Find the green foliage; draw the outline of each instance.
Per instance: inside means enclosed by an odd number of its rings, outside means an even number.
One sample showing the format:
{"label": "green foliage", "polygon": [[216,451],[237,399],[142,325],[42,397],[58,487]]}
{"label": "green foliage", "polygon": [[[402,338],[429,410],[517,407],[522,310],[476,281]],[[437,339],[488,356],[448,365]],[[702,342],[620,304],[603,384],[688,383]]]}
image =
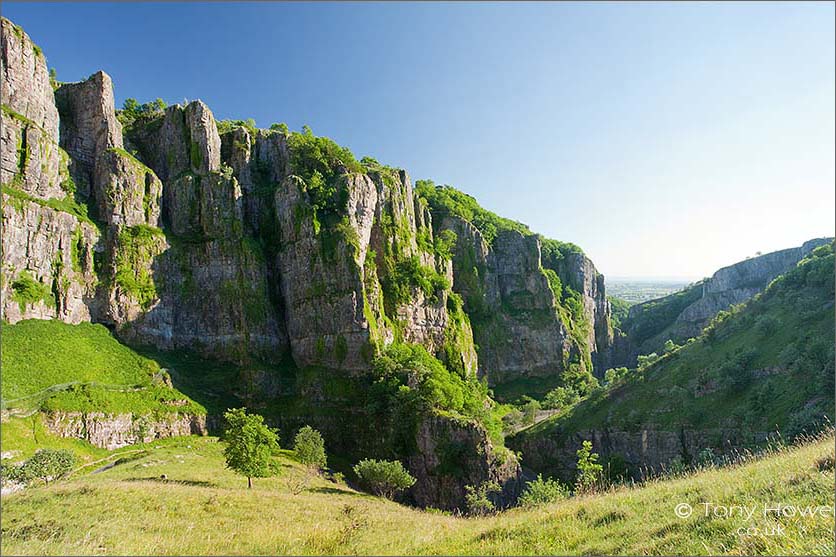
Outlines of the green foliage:
{"label": "green foliage", "polygon": [[34,479],[39,479],[48,484],[51,481],[62,477],[71,471],[76,464],[77,460],[75,454],[71,451],[62,449],[58,450],[46,448],[39,450],[30,458],[25,462],[19,471],[18,478],[26,482],[30,481]]}
{"label": "green foliage", "polygon": [[446,261],[452,260],[453,250],[456,244],[457,238],[456,233],[446,228],[437,234],[434,240],[434,251],[436,256]]}
{"label": "green foliage", "polygon": [[324,442],[321,434],[316,430],[306,425],[299,430],[294,439],[294,451],[299,462],[313,468],[322,469],[327,466],[327,459]]}
{"label": "green foliage", "polygon": [[[645,344],[652,345],[652,350],[659,350],[664,339],[664,334],[674,323],[676,319],[686,307],[699,300],[702,296],[703,285],[701,281],[679,292],[654,300],[632,306],[629,315],[620,319],[621,329],[629,334],[636,344],[640,346]],[[663,337],[654,345],[654,338]]]}
{"label": "green foliage", "polygon": [[[251,138],[255,138],[258,134],[258,129],[255,120],[251,118],[244,120],[220,120],[215,122],[218,130],[219,136],[239,128],[243,128],[247,130]],[[271,125],[270,129],[274,129]]]}
{"label": "green foliage", "polygon": [[523,417],[523,425],[530,425],[534,423],[536,417],[536,413],[540,410],[541,406],[538,401],[527,396],[524,397],[525,403],[520,407]]}
{"label": "green foliage", "polygon": [[582,249],[578,246],[570,242],[564,242],[557,240],[543,237],[542,235],[538,235],[541,247],[541,258],[543,267],[554,269],[556,272],[560,267],[562,262],[570,256],[579,256],[583,255]]}
{"label": "green foliage", "polygon": [[354,466],[353,470],[362,483],[375,494],[390,499],[394,498],[395,494],[412,486],[416,481],[403,466],[400,461],[393,461],[369,459],[364,459]]}
{"label": "green foliage", "polygon": [[575,491],[579,493],[587,493],[594,490],[596,484],[600,478],[603,466],[597,462],[598,458],[598,453],[592,453],[592,441],[584,440],[581,447],[577,452],[577,474],[575,482]]}
{"label": "green foliage", "polygon": [[566,499],[570,494],[569,488],[556,480],[549,478],[544,480],[542,474],[538,474],[536,479],[527,483],[525,488],[518,500],[519,506],[530,508],[549,504]]}
{"label": "green foliage", "polygon": [[22,210],[24,202],[30,202],[62,212],[70,214],[74,216],[79,220],[95,226],[99,226],[88,216],[88,209],[87,205],[77,202],[72,195],[68,195],[64,198],[53,198],[45,199],[34,197],[21,190],[9,185],[2,185],[2,192],[10,197],[9,203],[18,210]]}
{"label": "green foliage", "polygon": [[272,123],[269,129],[275,131],[277,131],[284,134],[288,134],[289,133],[289,129],[286,123]]}
{"label": "green foliage", "polygon": [[501,489],[500,485],[494,481],[489,481],[476,486],[469,485],[465,486],[465,501],[468,514],[475,516],[484,516],[493,513],[496,509],[495,505],[489,497],[493,494],[498,493]]}
{"label": "green foliage", "polygon": [[12,282],[12,299],[18,303],[21,313],[25,311],[27,306],[34,305],[42,301],[49,307],[54,307],[56,302],[53,294],[48,286],[34,279],[28,271],[25,270],[20,272]]}
{"label": "green foliage", "polygon": [[431,301],[437,301],[445,290],[450,289],[450,284],[446,277],[442,275],[432,268],[421,264],[419,257],[415,255],[395,262],[390,271],[383,274],[380,280],[384,296],[384,301],[387,306],[387,314],[393,315],[397,307],[406,303],[412,299],[414,289],[419,289]]}
{"label": "green foliage", "polygon": [[503,218],[482,208],[474,198],[450,186],[436,186],[431,180],[417,180],[415,189],[418,195],[428,202],[433,211],[442,215],[447,214],[459,217],[471,223],[479,229],[486,242],[492,244],[496,237],[501,232],[510,230],[519,232],[525,235],[531,235],[532,233],[525,224]]}
{"label": "green foliage", "polygon": [[576,403],[580,400],[580,397],[573,387],[557,387],[546,394],[543,401],[543,407],[547,409],[561,409],[572,405]]}
{"label": "green foliage", "polygon": [[628,368],[624,367],[620,367],[618,368],[611,368],[607,370],[604,375],[604,381],[607,386],[611,386],[615,384],[621,380],[626,376],[628,372]]}
{"label": "green foliage", "polygon": [[[773,281],[766,290],[742,306],[720,313],[696,340],[690,340],[676,350],[664,355],[652,354],[641,357],[637,369],[628,371],[614,388],[596,392],[570,409],[518,434],[521,438],[558,435],[569,436],[581,431],[611,429],[638,431],[649,426],[661,431],[677,432],[683,429],[715,430],[733,427],[752,439],[756,432],[779,430],[786,439],[803,432],[813,433],[833,418],[834,368],[833,257],[831,245],[815,251],[795,268]],[[549,460],[540,471],[557,471],[557,462]],[[767,323],[766,329],[773,332],[765,336],[757,323]]]}
{"label": "green foliage", "polygon": [[562,282],[556,272],[551,269],[544,268],[543,272],[548,280],[549,286],[554,296],[556,305],[561,303],[563,292]]}
{"label": "green foliage", "polygon": [[627,319],[629,312],[629,308],[634,304],[628,301],[618,298],[609,295],[607,298],[610,304],[611,310],[611,322],[614,328],[622,329],[622,323]]}
{"label": "green foliage", "polygon": [[115,283],[139,302],[142,308],[147,310],[157,298],[157,293],[151,265],[154,258],[162,251],[162,245],[165,235],[159,228],[143,225],[138,225],[131,227],[126,227],[120,231],[118,238],[119,247],[116,251],[115,264]]}
{"label": "green foliage", "polygon": [[415,344],[396,344],[390,346],[374,360],[373,367],[377,380],[377,391],[381,396],[389,399],[387,403],[393,406],[412,405],[424,410],[437,409],[455,413],[478,420],[489,429],[501,429],[498,418],[486,407],[489,403],[486,384],[471,376],[464,377],[447,369],[440,361],[428,353],[423,346]]}
{"label": "green foliage", "polygon": [[248,487],[252,489],[252,478],[262,478],[275,475],[276,471],[271,458],[273,453],[279,449],[278,434],[264,423],[264,418],[257,414],[247,414],[246,408],[231,409],[223,414],[227,425],[224,434],[224,440],[226,444],[224,451],[227,467],[248,478]]}
{"label": "green foliage", "polygon": [[116,111],[117,118],[123,126],[129,128],[134,125],[137,121],[146,122],[160,116],[168,105],[160,98],[140,105],[134,98],[127,98],[123,104],[122,109]]}

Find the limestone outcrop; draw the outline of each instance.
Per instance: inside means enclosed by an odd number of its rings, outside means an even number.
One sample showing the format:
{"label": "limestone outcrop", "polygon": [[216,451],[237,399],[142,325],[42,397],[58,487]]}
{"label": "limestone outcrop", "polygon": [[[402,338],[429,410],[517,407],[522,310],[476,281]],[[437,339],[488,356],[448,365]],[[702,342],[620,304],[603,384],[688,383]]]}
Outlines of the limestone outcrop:
{"label": "limestone outcrop", "polygon": [[680,344],[689,338],[698,336],[709,322],[721,311],[729,309],[733,305],[745,302],[764,290],[772,280],[792,269],[798,262],[819,246],[832,242],[833,238],[820,238],[807,241],[801,246],[760,255],[720,269],[709,278],[699,282],[681,292],[632,306],[622,325],[626,337],[622,342],[626,347],[613,358],[616,365],[632,365],[637,355],[660,351],[668,339]]}
{"label": "limestone outcrop", "polygon": [[111,450],[138,443],[145,443],[164,438],[187,435],[206,435],[206,417],[201,415],[175,414],[160,419],[150,416],[135,416],[131,414],[106,414],[99,412],[52,412],[46,416],[46,425],[50,432],[61,437],[82,439],[95,446]]}

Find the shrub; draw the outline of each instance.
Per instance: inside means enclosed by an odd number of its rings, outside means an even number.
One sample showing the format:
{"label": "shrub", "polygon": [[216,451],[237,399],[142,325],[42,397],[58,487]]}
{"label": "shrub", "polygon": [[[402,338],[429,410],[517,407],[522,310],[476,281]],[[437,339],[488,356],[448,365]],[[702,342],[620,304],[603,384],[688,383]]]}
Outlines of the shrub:
{"label": "shrub", "polygon": [[130,127],[136,120],[149,119],[162,113],[168,105],[161,98],[140,105],[134,98],[127,98],[123,104],[122,110],[117,111],[117,118],[123,126]]}
{"label": "shrub", "polygon": [[48,286],[34,279],[28,271],[22,271],[12,283],[12,294],[11,298],[18,303],[21,313],[25,312],[26,306],[36,304],[40,301],[44,301],[48,306],[55,306],[55,300]]}
{"label": "shrub", "polygon": [[303,464],[315,469],[321,469],[327,467],[327,458],[323,439],[320,433],[316,430],[306,425],[299,430],[294,439],[294,449],[297,459]]}
{"label": "shrub", "polygon": [[592,441],[584,440],[581,448],[577,452],[577,475],[575,483],[575,491],[579,493],[584,493],[593,491],[603,469],[602,465],[597,462],[599,455],[596,453],[592,453]]}
{"label": "shrub", "polygon": [[576,391],[570,387],[557,387],[546,394],[544,398],[542,406],[547,409],[558,409],[575,404],[580,398]]}
{"label": "shrub", "polygon": [[528,482],[525,489],[519,499],[519,505],[526,507],[532,507],[551,503],[565,499],[569,496],[569,489],[558,481],[550,478],[544,480],[541,474],[534,481]]}
{"label": "shrub", "polygon": [[403,466],[400,461],[392,461],[369,459],[363,459],[353,469],[362,483],[363,483],[375,494],[391,500],[397,492],[407,489],[413,485],[416,481]]}
{"label": "shrub", "polygon": [[266,425],[262,416],[255,414],[248,415],[245,408],[230,409],[223,415],[228,425],[224,432],[224,439],[227,444],[224,451],[227,466],[236,472],[246,477],[248,481],[248,488],[252,488],[252,477],[267,477],[275,473],[271,458],[273,452],[279,449],[278,434]]}
{"label": "shrub", "polygon": [[52,480],[62,477],[72,470],[76,462],[75,454],[71,451],[67,450],[41,449],[25,462],[20,471],[20,479],[24,481],[28,481],[32,479],[41,479],[47,484]]}
{"label": "shrub", "polygon": [[479,516],[483,516],[491,513],[495,510],[495,506],[490,497],[491,494],[499,492],[501,488],[498,483],[492,481],[481,483],[478,487],[469,485],[465,487],[465,497],[467,512],[472,515]]}
{"label": "shrub", "polygon": [[540,409],[540,403],[536,400],[524,395],[526,402],[522,405],[521,409],[523,416],[523,423],[526,425],[530,425],[535,422],[536,414]]}
{"label": "shrub", "polygon": [[620,367],[618,368],[612,368],[605,371],[604,377],[604,381],[607,386],[612,385],[620,380],[625,377],[628,371],[627,367]]}

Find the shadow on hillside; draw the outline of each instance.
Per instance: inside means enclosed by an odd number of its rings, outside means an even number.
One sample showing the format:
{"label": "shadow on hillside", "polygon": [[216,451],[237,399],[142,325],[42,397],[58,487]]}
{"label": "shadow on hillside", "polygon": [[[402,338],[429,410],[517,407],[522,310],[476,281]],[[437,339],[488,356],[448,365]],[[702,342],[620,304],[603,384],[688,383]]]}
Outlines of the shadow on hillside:
{"label": "shadow on hillside", "polygon": [[197,487],[219,487],[216,483],[208,481],[194,480],[180,480],[165,478],[156,477],[156,476],[154,477],[141,477],[127,478],[123,481],[136,482],[143,482],[147,481],[173,485],[181,485]]}
{"label": "shadow on hillside", "polygon": [[355,495],[360,495],[359,493],[350,490],[332,487],[319,487],[315,488],[308,489],[309,492],[327,494],[332,494]]}

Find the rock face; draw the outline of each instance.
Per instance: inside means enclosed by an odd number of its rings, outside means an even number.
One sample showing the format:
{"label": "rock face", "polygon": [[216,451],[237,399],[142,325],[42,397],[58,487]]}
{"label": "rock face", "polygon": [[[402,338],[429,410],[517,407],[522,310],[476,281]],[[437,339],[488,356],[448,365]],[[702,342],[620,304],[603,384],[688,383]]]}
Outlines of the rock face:
{"label": "rock face", "polygon": [[679,431],[669,431],[653,429],[643,429],[632,431],[606,429],[577,431],[569,435],[523,435],[509,439],[511,446],[525,454],[526,468],[538,473],[553,475],[571,483],[576,476],[577,464],[577,451],[585,440],[591,441],[602,462],[616,466],[633,479],[639,479],[660,471],[676,460],[685,464],[697,462],[701,451],[710,448],[716,457],[734,456],[746,448],[762,446],[771,437],[769,432],[742,433],[740,429],[726,429],[704,430],[683,429]]}
{"label": "rock face", "polygon": [[493,448],[482,428],[475,424],[465,422],[457,423],[441,416],[428,416],[421,422],[416,436],[417,452],[406,461],[410,472],[418,481],[410,493],[418,505],[450,510],[461,508],[461,504],[465,499],[465,486],[479,486],[486,482],[496,482],[501,488],[501,492],[496,495],[494,503],[501,508],[514,502],[523,488],[519,461],[506,449],[500,452]]}
{"label": "rock face", "polygon": [[59,118],[55,104],[45,59],[42,53],[22,30],[3,18],[0,44],[2,63],[2,82],[0,86],[0,96],[2,100],[2,148],[0,152],[0,181],[7,185],[12,184],[18,189],[38,198],[63,198],[66,172],[66,161],[57,145]]}
{"label": "rock face", "polygon": [[100,234],[95,226],[73,214],[57,209],[73,191],[72,182],[69,177],[69,157],[57,143],[59,120],[44,56],[23,31],[2,18],[2,79],[0,85],[2,96],[2,142],[0,146],[0,179],[3,183],[2,250],[2,317],[12,323],[27,318],[59,318],[72,323],[90,319],[96,305],[95,298],[97,279],[94,270],[95,255],[101,252]]}
{"label": "rock face", "polygon": [[[511,230],[500,231],[491,244],[487,243],[478,228],[471,223],[455,215],[440,213],[435,215],[436,234],[448,229],[456,235],[455,255],[453,259],[453,288],[465,299],[465,308],[473,324],[474,338],[479,348],[479,373],[493,385],[529,378],[556,379],[574,362],[588,370],[603,374],[613,340],[609,304],[606,299],[603,276],[599,274],[590,260],[581,253],[569,253],[563,257],[543,258],[540,237]],[[562,318],[558,307],[561,303],[550,286],[544,267],[555,273],[564,284],[576,292],[579,297],[586,326],[570,322],[566,313]],[[572,336],[568,324],[575,325],[580,334]]]}
{"label": "rock face", "polygon": [[[371,361],[393,342],[420,344],[462,378],[473,378],[479,366],[470,323],[450,285],[454,282],[454,266],[434,249],[433,216],[414,192],[407,172],[376,165],[366,167],[340,154],[314,136],[238,127],[220,134],[212,112],[201,100],[120,120],[114,106],[113,83],[102,71],[79,83],[62,84],[53,92],[44,57],[23,31],[3,19],[2,59],[3,123],[2,161],[3,199],[3,319],[12,323],[25,318],[55,318],[74,323],[87,320],[110,325],[123,340],[168,349],[185,349],[239,364],[268,364],[292,358],[295,368],[321,380],[298,389],[299,400],[333,402],[340,416],[350,416],[356,400],[324,387],[330,380],[372,382]],[[375,443],[376,425],[369,417],[336,421],[331,440],[353,427],[370,441],[362,449],[404,460],[418,477],[413,496],[417,504],[461,508],[465,482],[502,481],[510,498],[520,469],[514,454],[493,447],[484,428],[475,421],[431,414],[429,409],[415,407],[418,431],[409,447],[396,450]],[[205,422],[190,415],[163,422],[91,413],[52,415],[49,426],[61,435],[83,438],[99,446],[112,448],[155,437],[205,431]],[[550,307],[550,290],[544,278],[513,277],[510,258],[496,278],[497,299],[528,289],[545,300],[519,301],[524,310]],[[460,478],[441,469],[437,433],[467,447]],[[530,272],[538,266],[536,240],[509,237],[502,253],[513,259],[517,243],[525,246],[524,262]]]}
{"label": "rock face", "polygon": [[54,412],[47,415],[46,420],[47,427],[53,434],[63,437],[83,439],[95,446],[111,450],[142,442],[150,442],[156,439],[187,435],[206,435],[206,416],[176,414],[162,419],[156,419],[149,417],[136,417],[131,414],[108,415],[98,412],[83,413],[79,412]]}
{"label": "rock face", "polygon": [[660,351],[668,338],[680,344],[689,338],[698,336],[715,315],[733,305],[743,303],[762,291],[778,276],[788,271],[817,247],[832,242],[833,238],[821,238],[807,241],[801,246],[761,255],[718,270],[712,277],[694,285],[681,292],[633,306],[623,324],[628,348],[620,351],[619,356],[615,358],[617,365],[633,365],[637,355]]}

